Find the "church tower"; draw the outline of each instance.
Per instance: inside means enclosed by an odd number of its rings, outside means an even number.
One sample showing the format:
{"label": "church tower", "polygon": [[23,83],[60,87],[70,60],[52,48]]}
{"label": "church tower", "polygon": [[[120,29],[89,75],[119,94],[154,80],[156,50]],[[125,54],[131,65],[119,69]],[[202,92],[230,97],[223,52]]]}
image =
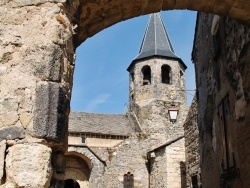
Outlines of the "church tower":
{"label": "church tower", "polygon": [[[181,59],[176,55],[161,17],[159,13],[155,13],[150,15],[147,27],[143,39],[139,53],[127,69],[130,73],[129,96],[130,105],[129,106],[130,113],[134,114],[140,123],[142,131],[151,136],[151,138],[158,140],[159,142],[163,142],[179,135],[183,135],[183,125],[187,111],[185,89],[185,71],[187,67]],[[169,113],[177,114],[177,118],[170,119]]]}

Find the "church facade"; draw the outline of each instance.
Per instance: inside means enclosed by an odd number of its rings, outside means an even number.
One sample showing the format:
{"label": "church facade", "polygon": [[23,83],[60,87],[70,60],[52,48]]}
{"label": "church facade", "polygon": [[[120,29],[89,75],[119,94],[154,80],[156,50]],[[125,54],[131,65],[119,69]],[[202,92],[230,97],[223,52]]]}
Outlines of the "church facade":
{"label": "church facade", "polygon": [[80,112],[71,112],[69,122],[69,146],[66,156],[66,174],[64,178],[65,187],[91,187],[96,188],[100,187],[115,188],[142,188],[149,187],[153,188],[166,187],[177,188],[186,187],[185,166],[185,161],[184,124],[188,110],[186,103],[185,89],[185,73],[186,65],[175,53],[166,29],[159,13],[150,15],[148,23],[139,53],[129,66],[127,70],[129,73],[129,106],[127,114],[99,114]]}

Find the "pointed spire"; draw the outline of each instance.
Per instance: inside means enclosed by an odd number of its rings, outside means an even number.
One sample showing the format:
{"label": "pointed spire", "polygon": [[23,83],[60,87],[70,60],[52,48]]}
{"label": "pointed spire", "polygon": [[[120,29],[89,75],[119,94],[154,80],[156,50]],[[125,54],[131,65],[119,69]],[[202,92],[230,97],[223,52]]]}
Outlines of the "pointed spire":
{"label": "pointed spire", "polygon": [[181,61],[181,62],[184,66],[186,69],[186,66],[182,61],[175,53],[169,37],[166,29],[161,18],[160,13],[153,13],[155,14],[151,14],[148,23],[144,36],[138,56],[134,59],[132,63],[129,67],[128,70],[129,70],[134,61],[145,58],[149,57],[158,56],[177,59]]}
{"label": "pointed spire", "polygon": [[175,54],[174,50],[168,35],[161,18],[160,13],[153,13],[155,14],[151,14],[149,20],[144,36],[141,46],[139,54],[135,59],[135,60],[147,57],[154,56],[162,56],[169,57],[178,58]]}

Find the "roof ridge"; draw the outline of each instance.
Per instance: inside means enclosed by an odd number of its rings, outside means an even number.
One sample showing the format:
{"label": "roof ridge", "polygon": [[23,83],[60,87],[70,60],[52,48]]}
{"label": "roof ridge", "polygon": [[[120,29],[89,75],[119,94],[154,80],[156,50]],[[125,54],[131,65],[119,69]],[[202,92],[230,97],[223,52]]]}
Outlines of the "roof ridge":
{"label": "roof ridge", "polygon": [[126,114],[122,114],[108,113],[100,113],[96,112],[98,113],[94,112],[90,112],[78,111],[70,111],[70,113],[75,114],[76,113],[81,114],[79,113],[85,114],[100,115],[108,115],[106,116],[111,115],[117,115],[126,116]]}

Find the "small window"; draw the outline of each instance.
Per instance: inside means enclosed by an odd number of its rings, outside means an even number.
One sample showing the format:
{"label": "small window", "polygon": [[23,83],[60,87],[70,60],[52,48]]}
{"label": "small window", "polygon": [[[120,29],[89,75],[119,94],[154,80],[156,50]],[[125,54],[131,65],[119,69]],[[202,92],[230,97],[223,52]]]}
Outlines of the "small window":
{"label": "small window", "polygon": [[126,174],[124,174],[124,188],[134,188],[134,175],[129,172]]}
{"label": "small window", "polygon": [[151,70],[149,66],[145,66],[142,68],[143,80],[143,85],[150,85],[151,83]]}
{"label": "small window", "polygon": [[83,136],[82,139],[82,143],[86,143],[86,140]]}
{"label": "small window", "polygon": [[183,75],[183,72],[181,70],[180,73],[180,79]]}
{"label": "small window", "polygon": [[133,83],[134,81],[134,72],[131,73],[131,79]]}
{"label": "small window", "polygon": [[193,175],[191,178],[192,183],[192,187],[195,188],[199,188],[197,175]]}
{"label": "small window", "polygon": [[161,68],[162,79],[162,83],[169,84],[171,84],[171,70],[170,66],[166,65],[163,65]]}

